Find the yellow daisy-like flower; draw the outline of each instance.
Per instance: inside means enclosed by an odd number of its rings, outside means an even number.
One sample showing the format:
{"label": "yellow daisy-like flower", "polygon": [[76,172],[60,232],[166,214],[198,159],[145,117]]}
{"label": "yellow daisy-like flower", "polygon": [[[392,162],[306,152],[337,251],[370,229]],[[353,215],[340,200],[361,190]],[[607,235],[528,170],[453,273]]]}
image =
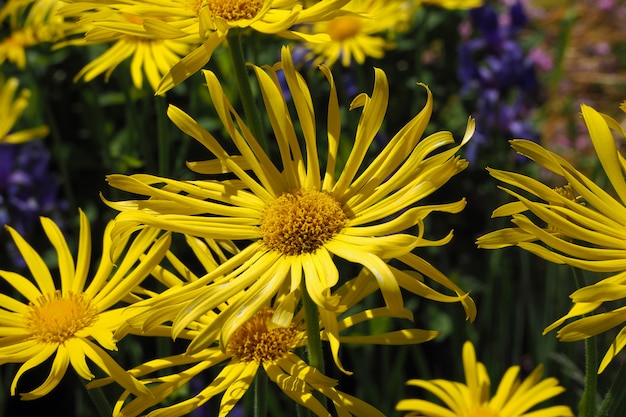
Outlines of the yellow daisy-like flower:
{"label": "yellow daisy-like flower", "polygon": [[[333,402],[338,415],[371,417],[384,415],[370,405],[336,389],[337,381],[328,377],[306,363],[293,350],[307,345],[304,315],[301,309],[289,325],[282,327],[274,326],[272,319],[276,313],[272,307],[264,306],[236,330],[225,348],[206,347],[193,354],[181,354],[149,361],[128,371],[134,377],[148,377],[141,380],[150,387],[152,396],[139,396],[130,400],[128,390],[119,398],[114,411],[115,416],[134,417],[157,405],[204,372],[219,367],[219,372],[208,385],[190,398],[150,412],[148,416],[183,416],[202,406],[214,397],[223,393],[218,416],[224,417],[233,409],[246,392],[259,372],[264,372],[289,398],[313,411],[318,416],[332,415],[313,394],[316,390]],[[414,329],[405,329],[375,335],[341,336],[340,341],[352,343],[396,345],[421,343],[435,338],[438,332]],[[354,326],[378,318],[396,317],[388,308],[378,308],[359,312],[340,319],[336,324],[337,332],[344,332]],[[371,293],[371,286],[356,285],[351,281],[338,290],[347,303],[340,308],[345,311]],[[191,323],[182,338],[191,339],[214,321],[220,319],[220,312],[210,312],[198,320]],[[195,239],[188,239],[195,251],[205,259],[213,259],[204,244]],[[176,275],[157,267],[154,273],[172,283]],[[113,381],[108,378],[90,383],[91,388]],[[189,272],[183,269],[179,271],[185,278],[179,282],[188,281]],[[329,330],[322,327],[322,337],[327,338]],[[177,372],[169,374],[163,372],[176,366]],[[229,302],[236,302],[242,296],[237,294]],[[280,295],[274,303],[280,303]],[[156,329],[159,335],[162,329]]]}
{"label": "yellow daisy-like flower", "polygon": [[343,8],[352,14],[338,16],[331,20],[318,22],[309,26],[311,34],[323,33],[328,34],[330,39],[325,41],[305,42],[305,47],[312,52],[308,55],[315,65],[322,63],[331,66],[338,60],[345,67],[350,66],[353,61],[360,65],[369,57],[377,59],[383,58],[385,51],[394,48],[393,38],[396,34],[408,30],[414,13],[423,4],[430,4],[452,9],[479,7],[483,1],[436,0],[424,1],[390,0],[353,0]]}
{"label": "yellow daisy-like flower", "polygon": [[149,390],[126,372],[95,341],[108,350],[116,350],[114,332],[124,324],[120,308],[111,308],[121,301],[159,262],[169,247],[169,235],[164,235],[155,242],[156,232],[149,230],[143,231],[133,240],[124,257],[120,256],[126,242],[116,250],[111,250],[109,235],[113,225],[112,221],[107,227],[104,239],[104,249],[99,267],[90,281],[88,277],[91,254],[91,240],[89,222],[81,210],[80,215],[80,232],[78,254],[75,263],[61,231],[52,220],[42,217],[41,221],[44,231],[57,252],[60,283],[60,287],[56,285],[51,273],[41,257],[15,230],[7,225],[7,229],[21,253],[32,276],[32,280],[14,272],[0,270],[0,277],[22,295],[26,302],[0,293],[0,363],[22,363],[15,376],[10,388],[11,394],[15,395],[19,379],[27,372],[54,356],[49,375],[39,387],[20,396],[26,400],[34,399],[45,395],[58,385],[70,365],[83,378],[89,380],[94,377],[86,363],[87,358],[121,385],[137,395],[148,394]]}
{"label": "yellow daisy-like flower", "polygon": [[26,28],[18,30],[13,30],[9,36],[0,41],[0,65],[7,61],[16,65],[18,69],[23,70],[26,66],[26,50],[31,47],[39,43],[33,28]]}
{"label": "yellow daisy-like flower", "polygon": [[363,64],[367,57],[379,59],[383,57],[386,50],[394,46],[390,39],[395,32],[406,30],[411,17],[408,2],[398,0],[352,0],[344,9],[355,13],[351,15],[338,16],[329,21],[318,22],[310,26],[311,33],[326,33],[331,38],[327,41],[309,42],[305,43],[305,47],[311,50],[310,56],[316,65],[323,63],[331,67],[338,59],[346,68],[354,61],[358,64]]}
{"label": "yellow daisy-like flower", "polygon": [[350,0],[323,0],[309,7],[303,8],[302,1],[284,0],[201,0],[191,3],[196,6],[195,22],[199,34],[204,40],[202,45],[186,56],[164,77],[156,93],[161,94],[169,90],[200,70],[210,59],[217,47],[225,41],[231,30],[250,29],[256,32],[273,35],[288,39],[315,41],[328,40],[328,35],[324,33],[311,34],[303,32],[299,28],[304,24],[327,20],[346,13],[342,8]]}
{"label": "yellow daisy-like flower", "polygon": [[[293,294],[303,284],[317,305],[332,312],[340,300],[329,293],[339,283],[339,273],[332,256],[364,266],[377,281],[388,307],[397,313],[403,309],[401,287],[425,294],[432,299],[461,302],[471,320],[477,312],[472,299],[442,273],[411,251],[416,247],[443,245],[451,239],[452,234],[435,241],[424,239],[424,219],[434,211],[457,213],[463,209],[466,201],[415,207],[417,202],[434,192],[468,164],[455,153],[470,139],[474,126],[472,119],[460,145],[435,154],[438,149],[454,142],[451,132],[438,132],[420,140],[432,112],[432,97],[427,87],[428,99],[424,109],[395,135],[371,162],[364,163],[364,158],[383,120],[388,100],[388,85],[384,72],[376,69],[373,97],[361,93],[352,103],[351,109],[363,107],[351,152],[339,177],[335,176],[341,124],[337,93],[328,67],[321,67],[331,86],[328,110],[327,153],[323,170],[320,166],[315,117],[310,93],[301,75],[296,72],[288,48],[282,50],[282,66],[302,129],[305,149],[301,148],[276,72],[278,68],[254,68],[280,155],[280,167],[273,163],[228,101],[215,75],[208,71],[204,72],[212,100],[239,153],[228,153],[212,135],[179,108],[170,105],[168,115],[179,128],[200,142],[218,158],[189,164],[190,169],[203,174],[236,176],[235,180],[180,181],[145,174],[108,176],[107,180],[112,186],[150,199],[106,203],[120,211],[114,231],[115,239],[147,226],[208,238],[252,242],[226,262],[184,290],[170,295],[178,300],[185,299],[189,301],[174,321],[174,333],[239,292],[246,296],[222,313],[223,326],[210,326],[189,346],[193,351],[220,336],[225,346],[231,332],[249,319],[282,288]],[[453,292],[453,297],[441,294],[422,284],[421,277],[400,275],[386,262],[394,258]],[[280,317],[293,317],[294,297],[276,307]],[[417,230],[415,236],[404,232],[414,226]],[[171,302],[164,298],[163,308]]]}
{"label": "yellow daisy-like flower", "polygon": [[13,63],[20,69],[24,69],[26,65],[26,56],[25,51],[29,48],[42,43],[59,41],[78,27],[57,14],[65,2],[57,0],[12,0],[5,3],[0,10],[0,21],[9,20],[10,35],[0,42],[0,63],[7,60]]}
{"label": "yellow daisy-like flower", "polygon": [[443,405],[420,399],[403,399],[396,405],[396,410],[409,412],[406,417],[526,417],[573,417],[574,415],[568,406],[552,406],[531,411],[533,407],[565,391],[554,377],[541,380],[543,368],[540,364],[523,382],[518,379],[520,366],[510,367],[505,373],[493,398],[490,392],[491,386],[487,371],[483,363],[477,361],[473,345],[468,340],[463,347],[463,361],[466,383],[462,383],[439,379],[431,380],[409,380],[406,384],[425,389],[440,399],[445,404]]}
{"label": "yellow daisy-like flower", "polygon": [[74,77],[74,82],[82,78],[87,82],[104,73],[106,82],[120,64],[130,59],[130,75],[135,88],[142,89],[145,77],[153,90],[156,90],[161,80],[181,58],[189,53],[201,43],[198,35],[181,33],[175,39],[165,38],[157,33],[147,32],[144,28],[147,21],[160,28],[164,26],[166,20],[175,20],[169,17],[148,15],[139,4],[125,4],[97,5],[79,2],[62,8],[59,12],[67,17],[80,18],[79,24],[83,29],[84,37],[59,44],[59,46],[73,45],[86,46],[107,43],[112,44],[102,54],[90,62]]}
{"label": "yellow daisy-like flower", "polygon": [[[177,107],[170,106],[168,114],[177,126],[208,148],[218,159],[189,163],[192,170],[205,174],[234,173],[238,181],[180,181],[148,175],[110,175],[107,180],[114,187],[151,198],[108,204],[121,211],[114,233],[121,237],[141,227],[148,226],[209,238],[235,240],[254,240],[248,246],[179,295],[191,301],[175,321],[175,332],[239,292],[245,291],[246,297],[223,313],[225,320],[223,328],[211,327],[192,347],[201,346],[221,332],[230,332],[247,320],[285,285],[293,292],[300,287],[303,274],[307,290],[318,306],[332,310],[338,301],[328,293],[340,280],[332,255],[366,266],[377,280],[389,309],[399,311],[404,308],[398,279],[386,260],[396,258],[456,293],[446,301],[462,301],[470,319],[475,315],[474,303],[457,286],[424,260],[411,253],[414,247],[445,244],[451,235],[435,242],[423,238],[423,220],[432,211],[459,212],[464,206],[465,200],[443,205],[413,207],[414,203],[429,195],[467,165],[454,154],[471,137],[473,122],[460,146],[429,156],[437,149],[454,141],[449,131],[436,133],[419,141],[432,110],[432,98],[429,92],[426,108],[399,132],[359,176],[355,179],[367,151],[383,120],[388,98],[387,80],[383,72],[377,69],[373,97],[362,94],[353,101],[352,108],[364,107],[352,151],[340,177],[335,180],[335,164],[340,134],[340,118],[335,87],[329,69],[322,68],[331,85],[329,108],[328,151],[324,175],[320,167],[313,109],[309,89],[294,68],[289,51],[284,48],[282,65],[303,131],[306,154],[300,147],[275,70],[254,67],[281,156],[282,170],[274,165],[229,103],[214,73],[205,72],[208,87],[219,116],[241,154],[230,154],[223,149],[216,139]],[[277,308],[288,317],[293,317],[293,301]],[[415,226],[419,229],[416,236],[401,232]]]}
{"label": "yellow daisy-like flower", "polygon": [[[60,11],[64,16],[79,16],[84,27],[86,43],[109,41],[112,36],[122,37],[110,51],[84,69],[79,76],[85,75],[87,80],[107,70],[107,75],[124,59],[133,56],[132,70],[134,83],[138,86],[139,74],[144,66],[150,82],[159,96],[200,70],[210,59],[216,48],[225,41],[231,29],[251,29],[257,32],[293,39],[327,39],[328,35],[303,33],[293,28],[304,23],[328,19],[344,12],[340,8],[350,0],[324,0],[309,8],[303,8],[301,2],[289,0],[156,0],[145,1],[131,0],[120,3],[112,0],[97,3],[74,0],[67,0],[71,4]],[[158,73],[160,83],[155,82]]]}
{"label": "yellow daisy-like flower", "polygon": [[18,92],[19,82],[17,78],[12,77],[5,81],[4,75],[0,74],[0,115],[0,144],[12,144],[21,143],[44,137],[50,132],[47,126],[40,126],[15,132],[11,132],[16,123],[28,106],[30,95],[30,90],[24,88]]}
{"label": "yellow daisy-like flower", "polygon": [[[561,178],[565,185],[554,190],[537,180],[520,174],[491,169],[490,173],[500,181],[518,188],[539,199],[534,201],[508,188],[502,188],[518,200],[504,205],[494,211],[493,216],[510,216],[516,227],[490,232],[477,240],[479,247],[493,249],[516,245],[553,263],[570,265],[577,268],[602,273],[615,273],[612,276],[577,290],[570,296],[574,304],[569,312],[544,330],[544,334],[560,326],[568,319],[584,315],[560,329],[556,335],[563,341],[577,341],[596,335],[626,322],[626,307],[589,314],[600,309],[604,302],[621,300],[626,294],[626,182],[623,177],[626,172],[626,162],[617,149],[611,129],[626,138],[626,133],[618,122],[586,105],[582,105],[582,117],[588,129],[600,163],[612,187],[612,191],[608,191],[594,182],[557,154],[553,153],[530,141],[516,140],[511,142],[513,148]],[[623,327],[603,359],[600,368],[601,372],[626,344],[626,327]]]}

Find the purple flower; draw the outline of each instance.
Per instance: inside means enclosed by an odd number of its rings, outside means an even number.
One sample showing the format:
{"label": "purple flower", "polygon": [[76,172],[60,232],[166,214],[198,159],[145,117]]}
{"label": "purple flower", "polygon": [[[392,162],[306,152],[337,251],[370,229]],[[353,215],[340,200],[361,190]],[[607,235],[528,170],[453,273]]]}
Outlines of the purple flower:
{"label": "purple flower", "polygon": [[[9,224],[23,236],[28,236],[38,222],[39,216],[45,215],[50,216],[57,214],[64,204],[57,199],[57,176],[49,170],[50,153],[41,141],[33,141],[21,144],[0,144],[0,227]],[[12,243],[7,243],[5,247],[16,265],[23,266],[23,260],[15,250]]]}
{"label": "purple flower", "polygon": [[508,8],[505,16],[499,15],[493,7],[487,6],[473,9],[469,12],[472,26],[479,35],[460,44],[458,77],[462,84],[461,95],[474,105],[472,112],[476,118],[476,134],[467,147],[467,158],[471,165],[478,160],[479,149],[486,146],[491,140],[503,138],[521,138],[537,140],[538,134],[529,121],[530,112],[537,106],[537,97],[538,85],[534,62],[530,54],[524,50],[518,41],[519,33],[528,20],[520,2],[516,2]]}

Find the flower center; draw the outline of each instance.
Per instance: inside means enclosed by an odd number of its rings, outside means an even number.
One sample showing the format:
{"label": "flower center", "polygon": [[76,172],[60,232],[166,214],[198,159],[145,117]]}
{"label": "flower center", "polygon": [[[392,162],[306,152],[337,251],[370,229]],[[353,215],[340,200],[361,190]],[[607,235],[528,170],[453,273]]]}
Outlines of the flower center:
{"label": "flower center", "polygon": [[554,188],[554,191],[563,197],[569,200],[576,202],[580,199],[580,196],[578,196],[575,190],[570,184],[566,184],[566,185],[559,187]]}
{"label": "flower center", "polygon": [[355,17],[349,16],[334,18],[327,26],[327,32],[333,41],[342,41],[353,37],[358,34],[361,30],[361,20]]}
{"label": "flower center", "polygon": [[253,19],[263,7],[264,1],[262,0],[208,0],[207,6],[212,15],[222,18],[227,21],[236,21],[242,19]]}
{"label": "flower center", "polygon": [[[566,199],[583,205],[582,197],[577,194],[575,190],[569,183],[564,186],[553,188],[554,191]],[[548,224],[547,227],[548,231],[556,234],[560,234],[561,230],[553,224]],[[559,203],[550,202],[550,206],[561,207],[565,207]],[[566,215],[560,212],[558,212],[561,216],[569,220],[569,216]]]}
{"label": "flower center", "polygon": [[294,323],[289,326],[284,328],[278,328],[268,329],[267,323],[271,319],[274,312],[272,309],[266,308],[258,312],[238,329],[233,334],[228,344],[227,351],[231,353],[238,359],[245,362],[255,361],[260,363],[272,361],[283,357],[296,346],[298,338],[301,332]]}
{"label": "flower center", "polygon": [[35,339],[43,343],[62,343],[72,337],[78,331],[88,326],[94,321],[97,311],[95,307],[91,305],[90,301],[85,299],[84,294],[77,294],[70,292],[66,297],[62,297],[58,290],[53,294],[46,294],[39,298],[35,303],[31,303],[26,314],[26,327]]}
{"label": "flower center", "polygon": [[143,17],[138,15],[127,13],[123,13],[123,18],[124,16],[125,20],[131,23],[138,25],[143,25],[144,21]]}
{"label": "flower center", "polygon": [[329,193],[307,190],[298,190],[293,192],[283,194],[267,206],[260,219],[260,230],[263,241],[268,248],[279,251],[286,255],[296,255],[304,253],[312,253],[330,239],[344,227],[347,218],[340,205]]}

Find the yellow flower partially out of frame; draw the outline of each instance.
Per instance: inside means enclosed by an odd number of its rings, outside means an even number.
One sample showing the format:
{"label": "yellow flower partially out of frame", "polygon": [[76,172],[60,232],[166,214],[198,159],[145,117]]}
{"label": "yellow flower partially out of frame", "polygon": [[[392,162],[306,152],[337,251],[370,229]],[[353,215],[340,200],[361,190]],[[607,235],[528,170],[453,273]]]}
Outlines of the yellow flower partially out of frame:
{"label": "yellow flower partially out of frame", "polygon": [[[133,62],[144,61],[152,67],[156,66],[163,77],[157,86],[151,77],[150,82],[158,95],[163,94],[192,75],[198,73],[209,61],[214,51],[225,42],[231,30],[248,29],[255,32],[293,39],[312,41],[328,39],[328,35],[323,33],[313,34],[301,32],[298,28],[303,24],[326,20],[346,13],[342,8],[350,0],[323,0],[310,7],[304,7],[300,1],[286,0],[129,0],[122,3],[104,0],[95,3],[79,0],[68,0],[69,5],[60,10],[63,15],[81,17],[80,22],[85,28],[85,38],[88,44],[102,39],[112,32],[124,35],[123,43],[121,39],[115,50],[82,72],[81,75],[100,73],[107,69],[111,69],[125,58],[133,56]],[[160,53],[165,53],[169,59],[159,59]],[[172,52],[179,56],[172,64]],[[187,43],[189,48],[184,49],[182,43]],[[141,64],[135,64],[137,68],[141,68]]]}
{"label": "yellow flower partially out of frame", "polygon": [[326,41],[306,42],[305,47],[311,50],[311,57],[316,65],[323,63],[330,67],[339,60],[343,66],[350,66],[353,61],[362,65],[367,57],[380,59],[384,56],[385,50],[393,48],[393,43],[389,40],[394,32],[406,30],[411,17],[411,12],[406,1],[394,0],[353,0],[344,8],[355,14],[339,16],[331,20],[314,23],[310,27],[310,33],[325,33],[329,35],[330,39]]}
{"label": "yellow flower partially out of frame", "polygon": [[156,93],[161,94],[169,90],[194,74],[198,73],[207,63],[218,46],[225,42],[231,30],[249,29],[255,32],[277,36],[288,39],[315,41],[328,39],[328,35],[324,33],[316,33],[312,34],[304,32],[299,29],[302,25],[331,19],[335,16],[347,13],[342,9],[350,0],[322,0],[315,4],[305,8],[300,1],[283,0],[201,0],[194,3],[197,7],[197,21],[196,26],[203,41],[202,45],[186,56],[163,78]]}
{"label": "yellow flower partially out of frame", "polygon": [[[516,245],[551,262],[600,273],[615,273],[609,277],[575,291],[570,297],[574,304],[569,312],[544,330],[544,334],[560,326],[569,319],[579,317],[558,330],[557,337],[563,341],[581,340],[601,333],[626,322],[626,307],[590,314],[595,311],[605,307],[604,302],[623,300],[626,295],[626,180],[626,161],[617,149],[612,131],[624,138],[626,133],[616,120],[585,105],[581,105],[582,117],[587,127],[600,164],[612,187],[608,191],[594,182],[557,154],[549,151],[533,142],[518,139],[511,142],[513,148],[519,153],[528,157],[544,168],[562,178],[564,186],[554,189],[533,178],[516,173],[490,169],[491,175],[504,183],[517,188],[533,196],[532,200],[509,188],[500,187],[518,200],[501,206],[493,212],[493,217],[510,216],[515,227],[495,231],[478,238],[477,243],[480,248],[494,249]],[[626,326],[622,328],[602,360],[599,370],[603,371],[608,364],[626,345]]]}
{"label": "yellow flower partially out of frame", "polygon": [[385,51],[395,48],[393,40],[396,34],[407,31],[410,27],[411,21],[416,10],[423,4],[430,4],[452,9],[463,9],[481,6],[483,1],[451,0],[412,1],[402,0],[352,0],[343,9],[352,13],[338,16],[332,19],[313,23],[308,27],[311,34],[327,33],[331,39],[325,40],[318,39],[314,42],[303,42],[305,47],[311,51],[308,57],[313,60],[314,66],[323,63],[330,67],[338,60],[343,66],[347,67],[354,63],[362,65],[367,57],[378,59],[383,58]]}
{"label": "yellow flower partially out of frame", "polygon": [[11,131],[28,106],[31,92],[25,88],[18,91],[19,83],[17,78],[11,77],[5,81],[4,75],[0,74],[0,115],[0,144],[14,144],[21,143],[47,136],[49,132],[49,128],[46,125],[14,132]]}
{"label": "yellow flower partially out of frame", "polygon": [[174,38],[164,37],[157,33],[148,32],[143,28],[147,21],[153,22],[153,25],[160,28],[166,25],[166,21],[174,23],[176,17],[146,15],[146,6],[142,7],[138,4],[107,3],[97,4],[90,2],[76,2],[61,8],[60,13],[68,18],[74,18],[78,20],[77,26],[82,27],[81,37],[57,44],[57,48],[69,45],[84,46],[109,44],[108,49],[85,65],[74,77],[74,82],[82,78],[88,82],[103,73],[106,82],[115,69],[126,60],[130,60],[130,73],[133,84],[136,88],[141,89],[146,78],[152,89],[156,90],[161,80],[181,58],[196,48],[202,42],[197,34],[179,34]]}
{"label": "yellow flower partially out of frame", "polygon": [[8,21],[10,29],[10,34],[0,41],[0,64],[6,60],[12,62],[20,69],[24,69],[26,65],[26,50],[39,44],[59,41],[77,29],[77,25],[64,19],[56,13],[65,3],[60,0],[13,0],[4,2],[4,6],[0,10],[0,22]]}
{"label": "yellow flower partially out of frame", "polygon": [[510,367],[505,373],[496,391],[495,395],[491,396],[491,386],[488,373],[483,363],[477,361],[473,345],[468,340],[463,347],[463,364],[466,382],[462,383],[440,379],[426,380],[408,380],[407,385],[418,387],[430,392],[441,400],[444,405],[421,399],[404,399],[397,404],[396,410],[407,411],[406,417],[563,417],[573,417],[574,415],[568,406],[553,406],[531,410],[535,406],[565,391],[555,378],[541,379],[543,368],[540,364],[522,382],[518,378],[520,366]]}
{"label": "yellow flower partially out of frame", "polygon": [[[225,346],[233,331],[249,319],[276,294],[286,288],[291,295],[276,307],[277,324],[287,325],[294,314],[296,292],[303,284],[319,308],[333,311],[340,300],[329,292],[340,282],[333,256],[364,266],[377,281],[388,308],[397,313],[404,308],[401,287],[438,301],[462,303],[468,318],[473,320],[476,312],[473,300],[442,273],[411,251],[418,247],[443,245],[453,237],[451,233],[442,239],[431,241],[424,237],[424,219],[434,211],[457,213],[465,207],[465,201],[416,207],[417,202],[434,192],[468,164],[455,154],[470,138],[474,127],[472,119],[460,145],[435,153],[439,149],[454,142],[451,132],[438,132],[420,140],[432,112],[432,96],[425,86],[428,98],[424,109],[395,135],[373,160],[359,173],[367,152],[383,120],[388,100],[388,84],[384,72],[376,69],[373,96],[361,94],[352,101],[351,109],[363,108],[350,155],[338,179],[335,174],[341,127],[339,106],[332,76],[327,67],[321,67],[331,86],[328,110],[327,151],[324,170],[320,166],[315,118],[311,95],[301,75],[296,72],[288,48],[283,48],[282,63],[272,68],[254,68],[280,155],[280,168],[272,162],[227,99],[215,75],[208,71],[204,72],[213,102],[239,153],[228,153],[213,136],[179,108],[170,105],[168,115],[180,129],[196,139],[215,155],[216,159],[187,164],[195,172],[211,175],[231,174],[235,179],[219,180],[181,181],[144,174],[107,176],[107,181],[112,186],[150,199],[106,203],[119,211],[113,240],[146,226],[207,238],[251,242],[238,253],[202,278],[183,289],[171,290],[156,302],[166,310],[172,301],[187,303],[174,320],[174,335],[198,318],[238,293],[246,295],[221,313],[220,325],[209,326],[189,345],[191,354],[219,337]],[[276,72],[282,67],[302,129],[305,150],[301,148]],[[421,283],[423,278],[404,274],[401,279],[387,261],[394,258],[453,292],[446,296]],[[415,235],[404,233],[409,228],[418,228]]]}
{"label": "yellow flower partially out of frame", "polygon": [[[194,354],[180,354],[149,361],[128,371],[130,375],[141,379],[151,390],[151,396],[136,396],[131,399],[128,389],[117,402],[114,413],[117,417],[135,417],[156,406],[147,416],[186,416],[216,396],[222,395],[218,417],[226,417],[247,391],[258,372],[263,372],[292,400],[308,408],[316,415],[325,417],[332,415],[313,394],[316,390],[331,401],[340,416],[383,417],[382,413],[363,401],[336,389],[337,381],[328,377],[309,365],[295,353],[294,349],[307,345],[303,310],[299,311],[288,326],[277,327],[271,323],[275,312],[271,306],[264,306],[235,331],[224,350],[217,347],[207,347]],[[425,342],[437,336],[438,332],[415,329],[403,329],[374,335],[339,336],[341,342],[363,344],[407,345]],[[387,308],[376,308],[353,313],[332,321],[336,327],[337,332],[345,333],[355,326],[379,318],[397,317]],[[209,383],[196,394],[167,406],[159,406],[182,387],[190,383],[206,371],[219,367],[219,371]],[[338,290],[344,303],[341,310],[348,310],[373,291],[372,286],[354,280],[348,282]],[[183,338],[192,339],[215,320],[219,320],[221,312],[211,312],[188,325]],[[196,253],[206,259],[213,259],[206,246],[198,239],[186,238]],[[157,267],[154,273],[174,284],[176,275]],[[90,383],[90,389],[113,381],[112,377]],[[321,322],[321,337],[325,339],[329,332]],[[177,273],[184,272],[182,281],[186,281],[189,272],[183,269]],[[236,303],[241,294],[236,294],[228,303]],[[281,294],[273,303],[278,305],[286,294]],[[167,369],[177,368],[176,372],[167,374]]]}
{"label": "yellow flower partially out of frame", "polygon": [[40,365],[54,356],[49,375],[39,387],[20,396],[25,400],[35,399],[45,395],[58,385],[70,365],[83,378],[87,380],[94,378],[86,362],[87,358],[119,384],[137,395],[149,394],[149,390],[121,368],[108,353],[94,342],[109,350],[116,350],[116,339],[113,334],[124,325],[121,309],[115,305],[127,296],[133,288],[141,282],[159,262],[169,247],[170,236],[166,234],[155,241],[156,233],[152,230],[147,229],[139,234],[125,250],[127,239],[113,251],[108,237],[114,223],[110,222],[106,229],[103,243],[104,249],[98,269],[93,276],[89,278],[89,269],[91,257],[91,239],[89,222],[81,210],[79,246],[75,263],[61,230],[51,219],[42,217],[41,222],[46,235],[57,252],[60,286],[56,284],[50,271],[39,254],[11,227],[6,227],[23,257],[31,274],[31,279],[10,271],[0,270],[0,277],[22,295],[18,299],[0,292],[0,364],[11,363],[22,363],[15,376],[10,388],[11,394],[15,395],[19,379],[28,371]]}

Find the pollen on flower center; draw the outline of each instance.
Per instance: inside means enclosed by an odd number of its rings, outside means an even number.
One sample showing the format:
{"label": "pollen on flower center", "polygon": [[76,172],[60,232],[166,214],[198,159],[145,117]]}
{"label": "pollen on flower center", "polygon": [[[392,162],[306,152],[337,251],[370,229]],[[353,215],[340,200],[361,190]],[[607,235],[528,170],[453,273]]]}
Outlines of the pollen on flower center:
{"label": "pollen on flower center", "polygon": [[263,7],[264,1],[262,0],[208,0],[207,6],[212,15],[222,18],[227,21],[236,21],[242,19],[251,19],[255,17]]}
{"label": "pollen on flower center", "polygon": [[274,312],[272,309],[267,308],[258,312],[238,329],[233,334],[228,344],[227,351],[231,353],[238,359],[245,362],[255,361],[261,363],[270,361],[282,358],[295,347],[301,332],[294,323],[289,326],[284,328],[274,328],[270,330],[268,327],[268,322],[271,318]]}
{"label": "pollen on flower center", "polygon": [[[584,202],[581,202],[581,196],[578,196],[574,188],[570,184],[564,185],[566,186],[557,187],[553,189],[556,193],[568,200],[584,205]],[[553,224],[548,224],[547,229],[551,232],[555,234],[560,234],[560,229]],[[551,202],[550,205],[553,206],[563,207],[563,205],[559,203]],[[558,212],[562,217],[569,218],[568,216],[560,212]]]}
{"label": "pollen on flower center", "polygon": [[569,184],[567,184],[567,185],[559,187],[554,188],[554,191],[563,197],[572,201],[577,202],[580,197],[578,196],[577,196],[576,192],[573,187]]}
{"label": "pollen on flower center", "polygon": [[358,34],[361,30],[361,20],[358,18],[350,16],[344,16],[333,19],[328,25],[327,30],[328,34],[333,41],[342,41],[353,37]]}
{"label": "pollen on flower center", "polygon": [[260,220],[260,230],[263,241],[268,248],[278,251],[286,255],[296,255],[304,253],[312,253],[330,239],[344,227],[347,218],[339,203],[328,193],[310,190],[298,190],[293,192],[283,194],[269,205],[265,210]]}
{"label": "pollen on flower center", "polygon": [[62,343],[72,337],[78,331],[88,326],[94,321],[97,311],[90,301],[86,299],[82,294],[76,294],[71,292],[65,297],[61,296],[60,292],[57,291],[53,294],[46,294],[39,298],[35,303],[31,303],[26,314],[26,327],[33,337],[43,343]]}

